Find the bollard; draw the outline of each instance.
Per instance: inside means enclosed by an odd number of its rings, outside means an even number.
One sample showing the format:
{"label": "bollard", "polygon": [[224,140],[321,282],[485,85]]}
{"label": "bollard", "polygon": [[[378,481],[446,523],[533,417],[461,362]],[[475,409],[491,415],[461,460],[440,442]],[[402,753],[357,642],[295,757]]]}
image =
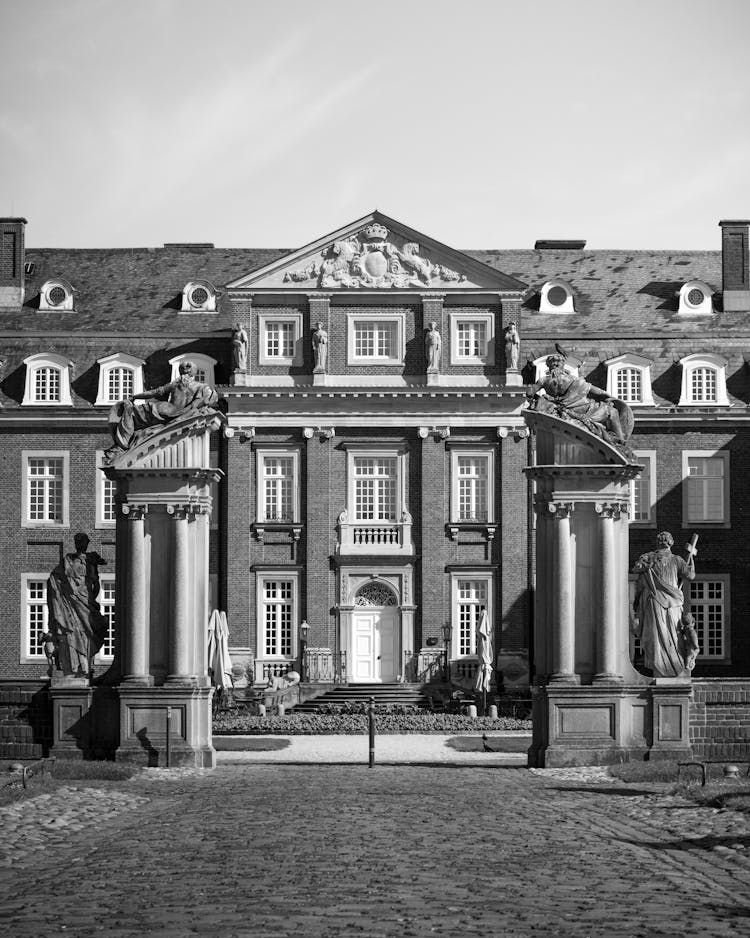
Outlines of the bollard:
{"label": "bollard", "polygon": [[277,706],[277,712],[279,717],[283,717],[285,713],[285,707],[283,703],[279,702]]}
{"label": "bollard", "polygon": [[496,705],[491,705],[489,709],[489,717],[492,719],[498,719],[498,709]]}
{"label": "bollard", "polygon": [[266,706],[263,704],[258,704],[258,709],[260,718],[261,717],[265,717],[266,715]]}
{"label": "bollard", "polygon": [[369,735],[369,766],[371,769],[374,765],[375,753],[375,732],[374,709],[374,697],[370,697],[369,700],[368,713]]}
{"label": "bollard", "polygon": [[171,756],[170,747],[171,742],[170,735],[171,725],[172,707],[168,706],[166,710],[166,767],[169,768]]}
{"label": "bollard", "polygon": [[725,779],[734,778],[739,778],[739,767],[733,764],[729,764],[724,767],[723,771],[723,775]]}
{"label": "bollard", "polygon": [[477,709],[476,705],[472,704],[468,706],[468,716],[472,719],[477,719]]}

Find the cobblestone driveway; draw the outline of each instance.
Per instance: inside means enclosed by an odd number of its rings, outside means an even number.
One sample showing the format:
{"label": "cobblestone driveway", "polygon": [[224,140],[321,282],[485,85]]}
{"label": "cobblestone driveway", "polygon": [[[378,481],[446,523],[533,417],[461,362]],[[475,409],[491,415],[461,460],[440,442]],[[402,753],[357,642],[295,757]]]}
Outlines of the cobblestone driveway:
{"label": "cobblestone driveway", "polygon": [[507,938],[538,936],[737,936],[750,934],[750,826],[744,815],[715,811],[614,781],[591,788],[581,782],[517,769],[260,765],[223,767],[212,773],[140,777],[103,794],[87,788],[66,788],[59,804],[48,798],[0,810],[5,861],[0,870],[0,934],[11,936],[243,936],[501,936]]}

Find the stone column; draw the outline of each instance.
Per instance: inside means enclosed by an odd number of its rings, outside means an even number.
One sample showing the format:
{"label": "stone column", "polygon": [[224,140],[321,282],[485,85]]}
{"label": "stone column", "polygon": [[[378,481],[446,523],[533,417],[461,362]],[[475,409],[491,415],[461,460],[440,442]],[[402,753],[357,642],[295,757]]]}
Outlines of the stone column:
{"label": "stone column", "polygon": [[148,640],[146,625],[147,579],[145,547],[145,520],[146,508],[123,504],[122,511],[127,519],[127,560],[124,566],[127,571],[127,588],[123,621],[123,633],[125,642],[124,673],[124,681],[129,683],[144,684],[150,683],[149,671]]}
{"label": "stone column", "polygon": [[554,516],[553,601],[553,618],[554,630],[552,648],[552,672],[550,682],[575,683],[575,650],[572,577],[570,516],[574,507],[572,503],[563,503],[549,502],[548,509]]}
{"label": "stone column", "polygon": [[172,627],[169,637],[168,682],[183,682],[189,679],[189,616],[190,612],[189,591],[191,587],[189,577],[188,536],[188,511],[169,505],[166,510],[173,518],[172,527],[173,531],[172,542],[173,546],[172,567]]}
{"label": "stone column", "polygon": [[600,518],[598,543],[600,552],[599,565],[600,569],[599,584],[599,611],[596,641],[596,673],[594,678],[596,682],[622,681],[622,677],[617,675],[616,635],[617,625],[617,599],[615,537],[615,517],[619,515],[619,506],[615,503],[595,503],[595,509]]}

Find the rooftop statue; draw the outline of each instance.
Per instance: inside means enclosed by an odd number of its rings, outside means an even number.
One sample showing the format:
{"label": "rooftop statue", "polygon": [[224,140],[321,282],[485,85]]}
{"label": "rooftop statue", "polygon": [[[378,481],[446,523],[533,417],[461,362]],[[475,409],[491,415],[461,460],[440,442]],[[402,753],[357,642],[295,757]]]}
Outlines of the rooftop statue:
{"label": "rooftop statue", "polygon": [[[142,392],[115,404],[110,411],[109,420],[114,445],[106,454],[110,460],[120,452],[131,447],[140,432],[151,427],[163,425],[191,411],[196,411],[216,404],[218,396],[214,388],[195,379],[193,362],[186,361],[179,365],[180,376],[177,380],[155,389]],[[133,403],[142,399],[145,403]]]}
{"label": "rooftop statue", "polygon": [[548,373],[542,381],[531,386],[528,392],[531,409],[579,423],[588,430],[613,445],[626,448],[632,432],[634,419],[630,407],[624,402],[565,370],[566,355],[559,352],[546,358]]}

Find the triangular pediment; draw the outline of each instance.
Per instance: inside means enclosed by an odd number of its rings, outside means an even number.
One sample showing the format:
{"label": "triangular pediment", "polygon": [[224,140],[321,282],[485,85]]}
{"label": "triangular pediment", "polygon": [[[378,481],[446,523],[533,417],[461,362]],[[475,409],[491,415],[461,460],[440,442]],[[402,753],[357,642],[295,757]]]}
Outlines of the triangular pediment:
{"label": "triangular pediment", "polygon": [[329,291],[413,290],[423,291],[433,289],[443,292],[489,291],[495,293],[523,293],[526,284],[416,231],[376,211],[228,284],[228,290],[308,292],[316,290]]}

